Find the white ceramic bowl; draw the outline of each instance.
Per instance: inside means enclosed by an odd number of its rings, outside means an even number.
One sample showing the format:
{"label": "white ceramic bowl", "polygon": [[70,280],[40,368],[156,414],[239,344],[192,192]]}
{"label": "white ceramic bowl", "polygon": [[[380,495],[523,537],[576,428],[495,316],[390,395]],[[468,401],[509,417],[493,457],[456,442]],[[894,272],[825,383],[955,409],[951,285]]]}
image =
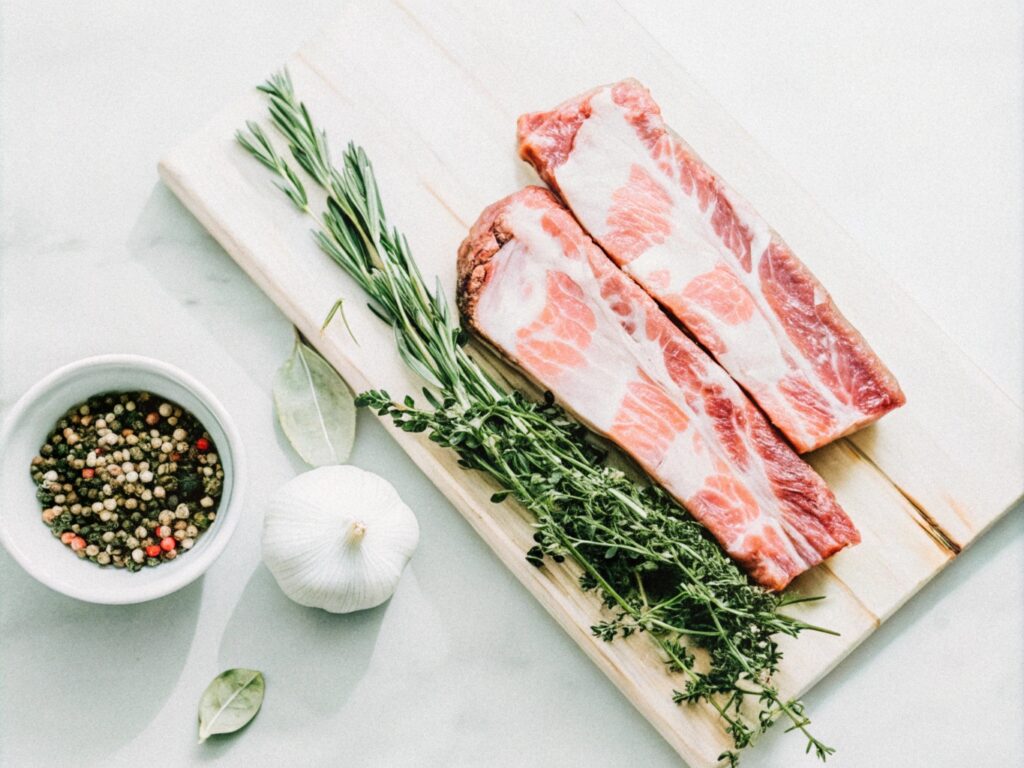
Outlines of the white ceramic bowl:
{"label": "white ceramic bowl", "polygon": [[[135,355],[106,355],[80,360],[52,372],[26,392],[7,414],[0,437],[0,542],[21,566],[43,584],[69,596],[94,603],[125,604],[142,602],[164,596],[192,582],[207,570],[228,544],[239,518],[244,475],[244,460],[240,439],[226,411],[205,387],[181,370],[166,363]],[[67,409],[103,392],[147,390],[177,403],[197,417],[211,435],[226,475],[215,522],[198,538],[194,549],[174,560],[136,572],[100,566],[86,559],[79,559],[55,537],[41,519],[42,510],[30,472],[30,462]]]}

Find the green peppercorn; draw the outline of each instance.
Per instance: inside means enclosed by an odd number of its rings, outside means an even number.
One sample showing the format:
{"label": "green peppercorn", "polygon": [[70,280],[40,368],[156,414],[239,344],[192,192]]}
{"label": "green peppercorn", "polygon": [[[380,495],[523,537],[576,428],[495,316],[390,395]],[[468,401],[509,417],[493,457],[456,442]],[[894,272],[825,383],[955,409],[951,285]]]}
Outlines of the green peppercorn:
{"label": "green peppercorn", "polygon": [[178,487],[181,494],[185,499],[193,499],[200,495],[204,490],[204,484],[201,476],[193,472],[180,477]]}

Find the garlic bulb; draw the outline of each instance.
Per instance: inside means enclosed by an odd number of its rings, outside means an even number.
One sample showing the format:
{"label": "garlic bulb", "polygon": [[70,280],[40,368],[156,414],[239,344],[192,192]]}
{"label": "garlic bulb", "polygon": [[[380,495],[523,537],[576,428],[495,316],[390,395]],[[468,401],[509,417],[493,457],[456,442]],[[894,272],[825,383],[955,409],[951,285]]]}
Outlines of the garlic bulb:
{"label": "garlic bulb", "polygon": [[346,613],[380,605],[392,595],[403,570],[416,548],[419,536],[418,521],[390,483],[373,473],[351,466],[333,465],[308,471],[287,482],[272,498],[265,519],[262,545],[264,561],[287,596],[302,605],[321,608],[334,613]]}

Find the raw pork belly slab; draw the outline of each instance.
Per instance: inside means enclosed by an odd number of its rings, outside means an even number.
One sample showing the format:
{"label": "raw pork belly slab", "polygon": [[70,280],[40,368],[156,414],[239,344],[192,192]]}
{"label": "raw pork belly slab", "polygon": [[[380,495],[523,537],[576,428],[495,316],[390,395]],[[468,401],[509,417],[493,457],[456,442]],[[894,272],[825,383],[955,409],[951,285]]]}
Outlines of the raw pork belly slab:
{"label": "raw pork belly slab", "polygon": [[617,443],[709,529],[727,551],[760,585],[782,589],[792,578],[842,548],[859,541],[859,534],[821,478],[782,440],[733,380],[672,322],[655,302],[598,248],[564,207],[545,189],[531,186],[485,209],[459,250],[458,301],[466,323],[594,430]]}
{"label": "raw pork belly slab", "polygon": [[809,451],[868,424],[906,401],[894,377],[834,304],[824,287],[757,213],[713,173],[684,141],[666,128],[658,107],[640,82],[627,80],[589,91],[548,112],[523,115],[518,122],[520,154],[562,198],[582,225],[610,256],[655,299],[669,310],[746,390],[799,451]]}

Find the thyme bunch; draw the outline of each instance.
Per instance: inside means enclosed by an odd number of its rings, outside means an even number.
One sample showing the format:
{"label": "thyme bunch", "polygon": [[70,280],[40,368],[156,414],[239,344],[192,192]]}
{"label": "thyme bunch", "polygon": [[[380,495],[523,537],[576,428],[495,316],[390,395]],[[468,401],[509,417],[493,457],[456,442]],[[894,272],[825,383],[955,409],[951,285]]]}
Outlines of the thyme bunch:
{"label": "thyme bunch", "polygon": [[605,462],[605,451],[546,394],[542,403],[499,385],[466,351],[467,336],[455,320],[439,283],[429,291],[402,233],[389,225],[369,159],[361,148],[350,142],[336,167],[329,154],[326,134],[318,129],[285,72],[274,76],[259,88],[268,98],[271,122],[287,142],[289,155],[327,195],[323,211],[313,213],[302,179],[254,122],[236,136],[240,144],[276,176],[278,186],[297,208],[318,222],[313,234],[321,249],[349,274],[366,294],[371,310],[394,329],[397,348],[406,364],[430,385],[422,390],[428,407],[419,407],[410,396],[396,403],[386,391],[363,392],[356,400],[406,431],[427,433],[431,441],[456,451],[464,468],[484,472],[502,488],[491,499],[496,503],[511,495],[535,516],[535,544],[526,557],[540,568],[547,557],[559,563],[570,557],[581,568],[580,587],[600,593],[608,617],[591,627],[594,635],[608,641],[643,631],[658,645],[670,670],[681,674],[685,683],[673,695],[677,704],[706,701],[718,712],[736,747],[718,758],[736,766],[738,753],[780,718],[807,738],[807,750],[823,760],[834,751],[812,735],[802,702],[783,698],[771,680],[782,657],[773,636],[796,636],[803,630],[828,631],[785,615],[782,607],[818,598],[773,594],[751,583],[699,524],[658,487],[638,482]]}

